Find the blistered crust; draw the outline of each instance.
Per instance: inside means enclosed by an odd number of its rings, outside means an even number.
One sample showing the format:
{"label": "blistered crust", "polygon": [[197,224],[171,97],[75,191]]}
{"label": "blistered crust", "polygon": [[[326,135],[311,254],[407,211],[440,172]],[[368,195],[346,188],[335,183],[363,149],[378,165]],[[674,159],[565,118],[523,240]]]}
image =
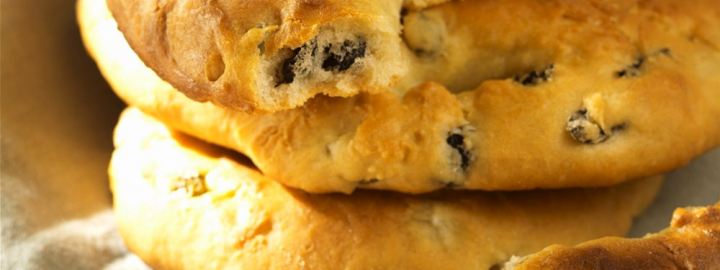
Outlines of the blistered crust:
{"label": "blistered crust", "polygon": [[115,133],[115,149],[110,168],[115,209],[119,230],[130,250],[156,269],[487,269],[516,255],[535,252],[552,243],[572,244],[606,235],[621,235],[629,228],[632,218],[650,202],[660,185],[660,177],[631,182],[613,188],[495,193],[460,191],[446,191],[420,196],[380,191],[359,191],[354,194],[312,194],[286,187],[261,175],[236,154],[174,132],[136,109],[129,109],[123,113]]}
{"label": "blistered crust", "polygon": [[669,228],[655,234],[651,234],[639,239],[628,239],[613,237],[609,237],[591,241],[573,247],[559,246],[551,246],[542,251],[524,258],[514,260],[503,269],[510,270],[539,269],[629,269],[637,270],[650,269],[656,270],[669,269],[720,269],[720,203],[713,206],[692,208],[680,208],[675,211]]}
{"label": "blistered crust", "polygon": [[[274,113],[244,113],[195,102],[180,94],[143,65],[126,45],[103,6],[88,0],[95,8],[80,12],[85,42],[103,73],[120,97],[175,128],[201,138],[246,153],[265,174],[285,184],[311,192],[350,192],[357,188],[382,189],[419,193],[445,188],[497,190],[605,186],[674,169],[720,143],[720,65],[718,4],[700,1],[688,5],[667,1],[597,3],[597,7],[540,3],[521,5],[512,10],[500,9],[504,2],[486,1],[456,1],[423,11],[430,18],[450,16],[468,28],[481,29],[489,34],[474,37],[472,44],[506,46],[487,53],[493,61],[478,61],[477,67],[505,67],[477,73],[484,81],[470,91],[454,92],[450,89],[466,89],[463,82],[441,84],[426,83],[411,88],[402,96],[389,93],[362,94],[349,98],[316,97],[300,108]],[[524,48],[540,46],[550,48],[548,58],[539,57]],[[511,18],[525,18],[512,12],[521,12],[547,24],[527,24]],[[459,69],[439,70],[435,73],[439,81]],[[511,46],[521,37],[527,37],[523,48]],[[519,74],[510,72],[523,65],[531,68]],[[479,9],[494,16],[473,16]],[[468,42],[462,39],[448,44],[459,46]],[[428,56],[428,63],[442,59]],[[559,35],[557,29],[568,29]]]}

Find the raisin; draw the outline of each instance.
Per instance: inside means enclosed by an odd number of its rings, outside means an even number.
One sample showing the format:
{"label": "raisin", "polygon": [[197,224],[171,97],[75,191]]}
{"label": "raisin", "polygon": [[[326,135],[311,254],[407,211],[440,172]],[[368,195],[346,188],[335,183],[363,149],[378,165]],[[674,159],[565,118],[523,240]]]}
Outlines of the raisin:
{"label": "raisin", "polygon": [[656,57],[659,56],[663,56],[672,57],[672,52],[670,48],[664,47],[666,48],[661,48],[653,53],[646,55],[637,56],[636,60],[624,69],[615,72],[615,76],[618,78],[629,77],[634,77],[640,75],[641,70],[646,62],[648,58]]}
{"label": "raisin", "polygon": [[516,75],[514,78],[515,81],[525,86],[533,86],[550,80],[552,73],[554,69],[554,65],[550,63],[545,69],[538,71],[534,70],[526,74],[520,75]]}
{"label": "raisin", "polygon": [[608,139],[608,135],[598,123],[596,123],[589,118],[587,109],[584,108],[577,111],[570,117],[566,126],[566,129],[576,141],[586,144],[594,144],[602,142]]}
{"label": "raisin", "polygon": [[317,44],[315,40],[311,40],[300,47],[291,50],[287,48],[287,57],[279,66],[276,77],[276,87],[282,84],[288,84],[293,82],[297,77],[309,75],[310,68],[307,64],[308,61],[315,57],[317,49]]}
{"label": "raisin", "polygon": [[460,166],[464,171],[469,167],[470,163],[471,154],[465,147],[464,136],[460,134],[456,133],[450,133],[446,140],[447,144],[457,151],[460,156],[461,160]]}
{"label": "raisin", "polygon": [[297,48],[292,51],[291,56],[283,61],[279,70],[278,79],[276,85],[287,84],[294,82],[295,75],[294,67],[298,60],[298,56],[301,48]]}
{"label": "raisin", "polygon": [[[291,83],[296,79],[301,77],[312,76],[312,73],[319,64],[324,70],[337,72],[347,70],[355,63],[357,59],[365,56],[366,50],[366,43],[363,39],[358,39],[354,41],[346,40],[341,43],[329,43],[325,45],[319,45],[316,38],[295,49],[286,49],[285,55],[287,56],[279,65],[276,72],[276,87],[285,84]],[[318,47],[324,47],[322,52],[318,54]]]}
{"label": "raisin", "polygon": [[324,48],[325,58],[322,64],[322,68],[327,71],[344,71],[350,68],[356,61],[356,59],[364,57],[366,52],[366,41],[360,39],[356,41],[345,40],[341,45],[335,44],[329,44]]}
{"label": "raisin", "polygon": [[625,69],[618,71],[615,73],[616,77],[620,78],[627,77],[634,77],[639,75],[642,67],[646,59],[644,56],[640,56],[630,65],[625,68]]}

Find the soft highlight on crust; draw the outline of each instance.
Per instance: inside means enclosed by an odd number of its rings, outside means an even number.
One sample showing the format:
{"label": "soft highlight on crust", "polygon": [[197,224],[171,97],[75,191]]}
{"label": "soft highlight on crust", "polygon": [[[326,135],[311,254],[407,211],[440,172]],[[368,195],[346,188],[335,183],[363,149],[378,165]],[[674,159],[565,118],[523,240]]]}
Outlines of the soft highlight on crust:
{"label": "soft highlight on crust", "polygon": [[679,208],[674,213],[669,227],[661,232],[651,234],[639,239],[628,239],[613,237],[603,238],[580,244],[574,247],[560,246],[552,246],[524,258],[516,258],[502,269],[509,270],[554,269],[560,270],[567,269],[613,269],[620,270],[624,269],[643,270],[682,269],[720,269],[720,203],[707,207]]}
{"label": "soft highlight on crust", "polygon": [[128,248],[155,269],[485,269],[504,261],[512,255],[526,255],[553,243],[572,244],[607,235],[623,235],[630,226],[633,217],[649,204],[660,186],[660,176],[636,181],[610,188],[515,192],[444,191],[421,196],[381,191],[359,191],[354,194],[311,194],[283,186],[249,167],[246,160],[229,151],[173,131],[133,107],[122,114],[115,132],[114,142],[116,147],[109,170],[118,226]]}

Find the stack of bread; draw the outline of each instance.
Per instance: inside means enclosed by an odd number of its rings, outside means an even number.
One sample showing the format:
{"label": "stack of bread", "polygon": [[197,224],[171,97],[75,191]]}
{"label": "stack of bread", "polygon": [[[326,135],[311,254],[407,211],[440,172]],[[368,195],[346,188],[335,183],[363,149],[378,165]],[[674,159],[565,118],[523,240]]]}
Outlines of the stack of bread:
{"label": "stack of bread", "polygon": [[668,229],[639,239],[619,238],[658,191],[662,175],[720,144],[720,5],[716,0],[682,2],[667,0],[630,1],[372,0],[79,0],[78,16],[85,44],[114,91],[129,105],[119,120],[114,139],[116,148],[109,168],[118,226],[128,247],[154,269],[720,269],[720,205],[677,210]]}

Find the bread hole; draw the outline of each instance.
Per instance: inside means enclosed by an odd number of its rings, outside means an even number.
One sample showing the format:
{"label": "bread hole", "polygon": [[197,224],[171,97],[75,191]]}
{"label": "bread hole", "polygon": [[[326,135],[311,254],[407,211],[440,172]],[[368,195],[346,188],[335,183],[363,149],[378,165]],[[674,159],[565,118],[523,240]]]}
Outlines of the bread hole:
{"label": "bread hole", "polygon": [[209,56],[206,62],[205,70],[205,74],[207,79],[212,82],[216,81],[224,74],[225,68],[225,64],[221,54],[216,52],[212,52]]}

